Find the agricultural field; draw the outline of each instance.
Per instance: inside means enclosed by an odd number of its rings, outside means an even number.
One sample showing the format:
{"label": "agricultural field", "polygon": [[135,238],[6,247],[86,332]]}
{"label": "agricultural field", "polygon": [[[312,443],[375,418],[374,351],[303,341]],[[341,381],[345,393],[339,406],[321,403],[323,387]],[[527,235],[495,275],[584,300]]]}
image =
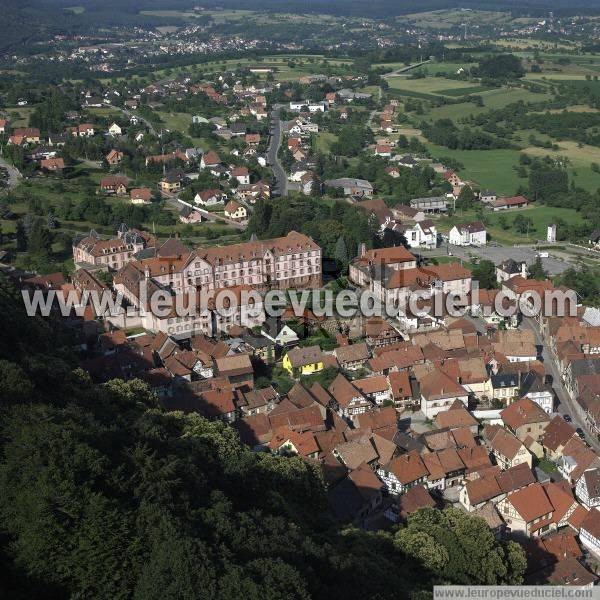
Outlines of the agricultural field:
{"label": "agricultural field", "polygon": [[511,17],[510,13],[497,11],[475,11],[460,9],[444,9],[418,13],[414,13],[402,17],[416,27],[436,29],[460,27],[464,22],[470,25],[485,26],[493,26],[506,25],[510,23],[514,23],[525,24],[529,22],[535,22],[535,19],[520,19],[516,20]]}
{"label": "agricultural field", "polygon": [[472,93],[469,90],[473,89],[474,83],[449,79],[443,77],[429,76],[420,79],[398,76],[400,77],[391,77],[387,79],[389,85],[391,89],[399,90],[409,92],[415,92],[430,95],[446,95],[446,90],[450,91],[449,96],[455,96]]}

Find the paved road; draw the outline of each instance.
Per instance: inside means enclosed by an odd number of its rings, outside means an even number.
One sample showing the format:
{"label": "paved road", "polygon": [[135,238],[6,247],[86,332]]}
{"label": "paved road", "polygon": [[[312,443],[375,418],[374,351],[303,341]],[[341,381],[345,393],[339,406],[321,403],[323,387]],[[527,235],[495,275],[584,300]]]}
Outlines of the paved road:
{"label": "paved road", "polygon": [[[370,112],[368,120],[366,126],[368,128],[370,128],[374,117],[375,115],[378,111],[379,110],[375,109]],[[382,88],[378,86],[378,101],[381,101],[382,97]]]}
{"label": "paved road", "polygon": [[22,174],[20,172],[17,168],[10,164],[4,159],[0,157],[0,167],[6,169],[8,173],[8,188],[12,188],[16,187],[22,178]]}
{"label": "paved road", "polygon": [[204,209],[181,200],[174,194],[170,194],[165,192],[161,192],[162,197],[170,204],[179,211],[184,206],[190,207],[197,211],[206,219],[215,222],[217,221],[222,222],[241,231],[245,230],[247,226],[247,222],[241,222],[235,221],[220,215],[209,212]]}
{"label": "paved road", "polygon": [[156,131],[152,123],[140,115],[127,109],[121,107],[113,106],[115,108],[119,110],[126,116],[130,119],[133,115],[148,128],[149,132],[153,135],[157,135]]}
{"label": "paved road", "polygon": [[428,59],[421,62],[406,66],[389,73],[383,75],[382,78],[387,78],[401,75],[413,69],[421,66],[431,61]]}
{"label": "paved road", "polygon": [[600,444],[595,438],[574,408],[573,403],[563,384],[562,379],[556,365],[551,352],[545,343],[540,333],[536,323],[533,318],[523,317],[523,319],[521,327],[532,330],[536,338],[536,344],[542,347],[542,356],[546,370],[552,377],[553,381],[553,387],[559,403],[556,411],[562,415],[567,414],[571,417],[573,426],[582,428],[586,435],[586,440],[596,453],[600,453]]}
{"label": "paved road", "polygon": [[276,104],[270,114],[271,124],[270,128],[271,134],[267,155],[268,164],[272,167],[276,182],[273,189],[272,196],[286,196],[288,185],[287,176],[283,167],[278,158],[278,151],[280,147],[282,138],[282,125],[280,115],[281,106]]}

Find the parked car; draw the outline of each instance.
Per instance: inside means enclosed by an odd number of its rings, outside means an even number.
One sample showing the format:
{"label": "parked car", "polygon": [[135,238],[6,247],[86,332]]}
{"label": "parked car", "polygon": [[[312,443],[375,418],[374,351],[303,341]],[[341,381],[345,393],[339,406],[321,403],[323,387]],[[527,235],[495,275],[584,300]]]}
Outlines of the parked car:
{"label": "parked car", "polygon": [[565,414],[564,413],[563,418],[566,422],[571,422],[572,420],[572,419],[569,414]]}

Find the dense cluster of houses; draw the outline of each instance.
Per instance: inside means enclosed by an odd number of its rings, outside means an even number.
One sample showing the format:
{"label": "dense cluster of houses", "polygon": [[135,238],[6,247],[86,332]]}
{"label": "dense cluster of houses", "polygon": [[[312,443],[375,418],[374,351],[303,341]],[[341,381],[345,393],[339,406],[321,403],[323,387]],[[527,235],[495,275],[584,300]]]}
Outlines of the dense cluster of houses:
{"label": "dense cluster of houses", "polygon": [[[408,314],[398,318],[318,316],[306,308],[300,317],[288,307],[280,318],[247,322],[219,316],[211,307],[194,327],[173,314],[164,319],[123,316],[102,330],[91,305],[76,321],[87,357],[82,364],[99,383],[114,377],[141,378],[155,391],[166,408],[198,412],[211,419],[221,419],[235,427],[243,441],[254,450],[301,457],[321,467],[332,509],[337,518],[374,530],[405,520],[415,509],[453,504],[485,520],[494,534],[520,540],[528,555],[527,581],[592,585],[600,554],[600,458],[569,417],[557,412],[556,386],[564,385],[577,412],[571,416],[595,437],[600,433],[600,317],[597,311],[579,306],[575,317],[542,316],[532,321],[534,328],[516,327],[520,319],[491,319],[471,303],[471,312],[462,318],[443,314],[427,319]],[[219,247],[188,249],[175,237],[160,245],[150,236],[122,225],[115,240],[102,241],[93,233],[73,245],[79,267],[68,284],[59,275],[22,280],[22,286],[82,294],[86,290],[106,290],[108,285],[99,275],[98,265],[114,272],[112,286],[144,315],[135,286],[143,280],[152,289],[169,290],[173,297],[188,293],[191,288],[229,290],[316,287],[321,283],[321,250],[309,237],[293,232],[282,238]],[[371,290],[380,299],[400,306],[411,291],[427,289],[438,295],[469,290],[472,273],[457,263],[422,266],[404,246],[369,250],[362,248],[350,266],[350,278],[357,287]],[[500,264],[497,277],[514,302],[527,290],[554,290],[550,281],[529,280],[520,265]],[[266,366],[279,369],[292,384],[288,389],[258,375]],[[303,341],[322,331],[330,332],[328,347]],[[492,305],[496,290],[481,294],[480,305]],[[550,360],[556,363],[562,381],[553,381]],[[125,334],[133,325],[140,332]]]}

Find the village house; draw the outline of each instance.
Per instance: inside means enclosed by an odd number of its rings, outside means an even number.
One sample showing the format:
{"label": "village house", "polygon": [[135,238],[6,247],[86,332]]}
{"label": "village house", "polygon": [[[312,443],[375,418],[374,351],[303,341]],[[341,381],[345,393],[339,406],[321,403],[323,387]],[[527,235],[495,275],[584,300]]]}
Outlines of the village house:
{"label": "village house", "polygon": [[493,201],[488,204],[494,212],[505,210],[509,210],[523,208],[528,206],[528,200],[523,196],[514,196],[516,197],[501,198]]}
{"label": "village house", "polygon": [[188,206],[184,205],[181,209],[179,213],[179,220],[183,223],[188,224],[192,224],[201,223],[203,219],[201,213],[194,209]]}
{"label": "village house", "polygon": [[575,431],[573,427],[563,419],[562,415],[556,415],[546,427],[540,440],[545,456],[551,460],[556,461],[563,455],[563,450],[571,438],[575,435]]}
{"label": "village house", "polygon": [[421,399],[421,410],[426,417],[430,419],[434,417],[440,412],[448,409],[457,400],[461,402],[464,406],[468,406],[468,393],[463,386],[458,383],[441,370],[434,369],[423,377],[419,382]]}
{"label": "village house", "polygon": [[308,375],[312,373],[320,371],[324,368],[323,361],[323,356],[320,347],[318,346],[301,347],[297,347],[290,350],[283,356],[282,366],[288,373],[294,377],[302,375]]}
{"label": "village house", "polygon": [[113,122],[109,127],[108,130],[108,134],[113,137],[122,135],[122,130],[120,126],[116,123]]}
{"label": "village house", "polygon": [[579,535],[580,542],[597,558],[600,558],[600,511],[598,508],[594,508],[589,511],[580,528]]}
{"label": "village house", "polygon": [[127,191],[127,186],[129,182],[128,178],[124,176],[114,175],[108,176],[102,178],[100,182],[100,189],[108,194],[115,194],[119,196],[126,195]]}
{"label": "village house", "polygon": [[524,279],[526,279],[528,275],[527,263],[523,262],[518,264],[514,259],[510,258],[502,262],[495,267],[496,277],[497,282],[501,283],[515,276],[520,276]]}
{"label": "village house", "polygon": [[600,467],[596,466],[591,468],[586,469],[577,481],[575,488],[575,493],[579,501],[589,510],[593,508],[600,508]]}
{"label": "village house", "polygon": [[417,198],[410,200],[410,207],[415,210],[425,213],[442,213],[447,212],[447,207],[448,201],[444,196],[437,197]]}
{"label": "village house", "polygon": [[448,240],[451,245],[464,246],[481,246],[487,244],[487,234],[485,226],[481,221],[467,223],[453,226],[449,233]]}
{"label": "village house", "polygon": [[336,403],[339,416],[346,418],[351,418],[371,410],[374,406],[357,387],[340,373],[336,377],[330,385],[327,390]]}
{"label": "village house", "polygon": [[218,166],[221,164],[221,160],[218,154],[211,150],[205,153],[204,153],[201,159],[200,164],[200,169],[210,169]]}
{"label": "village house", "polygon": [[547,382],[546,377],[541,376],[534,371],[530,371],[523,379],[521,385],[521,395],[533,401],[549,415],[554,412],[554,392],[552,386]]}
{"label": "village house", "polygon": [[65,169],[65,164],[63,158],[50,158],[46,159],[42,159],[40,162],[40,166],[42,170],[49,172],[61,172]]}
{"label": "village house", "polygon": [[175,151],[168,154],[152,155],[146,157],[145,161],[146,167],[153,164],[162,165],[167,165],[173,162],[179,161],[186,164],[190,162],[190,160],[185,152],[179,151]]}
{"label": "village house", "polygon": [[418,248],[435,249],[438,244],[438,233],[434,222],[429,219],[424,219],[411,225],[402,224],[393,228],[404,236],[409,247],[414,248]]}
{"label": "village house", "polygon": [[236,179],[239,184],[246,185],[250,184],[250,176],[247,167],[242,166],[238,166],[231,170],[231,176]]}
{"label": "village house", "polygon": [[494,457],[498,465],[504,470],[525,463],[531,468],[532,466],[532,455],[522,443],[511,432],[498,425],[489,425],[484,429],[483,436],[486,445]]}
{"label": "village house", "polygon": [[231,199],[224,207],[224,215],[228,218],[237,221],[242,221],[247,219],[247,209],[242,205]]}
{"label": "village house", "polygon": [[160,191],[164,193],[173,194],[181,190],[182,186],[182,182],[184,178],[180,172],[174,171],[165,174],[162,179],[158,183],[158,187]]}
{"label": "village house", "polygon": [[113,166],[117,165],[121,163],[123,158],[123,152],[113,149],[106,155],[105,159],[109,166]]}
{"label": "village house", "polygon": [[381,405],[386,402],[391,402],[393,398],[390,384],[387,377],[382,375],[374,376],[353,380],[352,383],[362,394],[366,398],[377,405]]}
{"label": "village house", "polygon": [[77,137],[93,137],[95,134],[95,130],[93,125],[88,123],[84,123],[76,126],[67,127],[67,132],[72,134],[72,136]]}
{"label": "village house", "polygon": [[202,206],[212,206],[223,202],[227,199],[227,195],[223,191],[216,189],[208,189],[204,190],[201,190],[197,192],[194,198],[194,202]]}
{"label": "village house", "polygon": [[427,482],[429,472],[418,452],[414,450],[393,459],[385,465],[377,469],[377,474],[384,484],[388,492],[393,495],[403,494],[413,487]]}
{"label": "village house", "polygon": [[149,204],[152,200],[152,193],[150,189],[146,188],[135,188],[130,191],[131,204]]}
{"label": "village house", "polygon": [[529,398],[523,398],[502,410],[500,414],[502,420],[506,426],[519,440],[524,441],[528,438],[538,441],[540,440],[546,427],[550,423],[550,418],[547,413]]}
{"label": "village house", "polygon": [[335,349],[334,353],[341,368],[348,370],[355,370],[363,367],[370,356],[369,348],[365,342],[342,345]]}
{"label": "village house", "polygon": [[535,483],[509,495],[498,503],[498,510],[507,525],[507,530],[517,534],[521,534],[526,537],[532,537],[539,536],[549,531],[556,529],[556,525],[552,520],[554,508],[546,492],[540,483]]}
{"label": "village house", "polygon": [[323,183],[326,187],[343,190],[343,195],[348,196],[355,196],[359,197],[372,196],[374,191],[372,185],[369,181],[360,179],[349,178],[342,178],[327,180]]}
{"label": "village house", "polygon": [[479,195],[480,201],[486,204],[489,204],[497,200],[498,196],[497,195],[494,191],[490,190],[482,190]]}

